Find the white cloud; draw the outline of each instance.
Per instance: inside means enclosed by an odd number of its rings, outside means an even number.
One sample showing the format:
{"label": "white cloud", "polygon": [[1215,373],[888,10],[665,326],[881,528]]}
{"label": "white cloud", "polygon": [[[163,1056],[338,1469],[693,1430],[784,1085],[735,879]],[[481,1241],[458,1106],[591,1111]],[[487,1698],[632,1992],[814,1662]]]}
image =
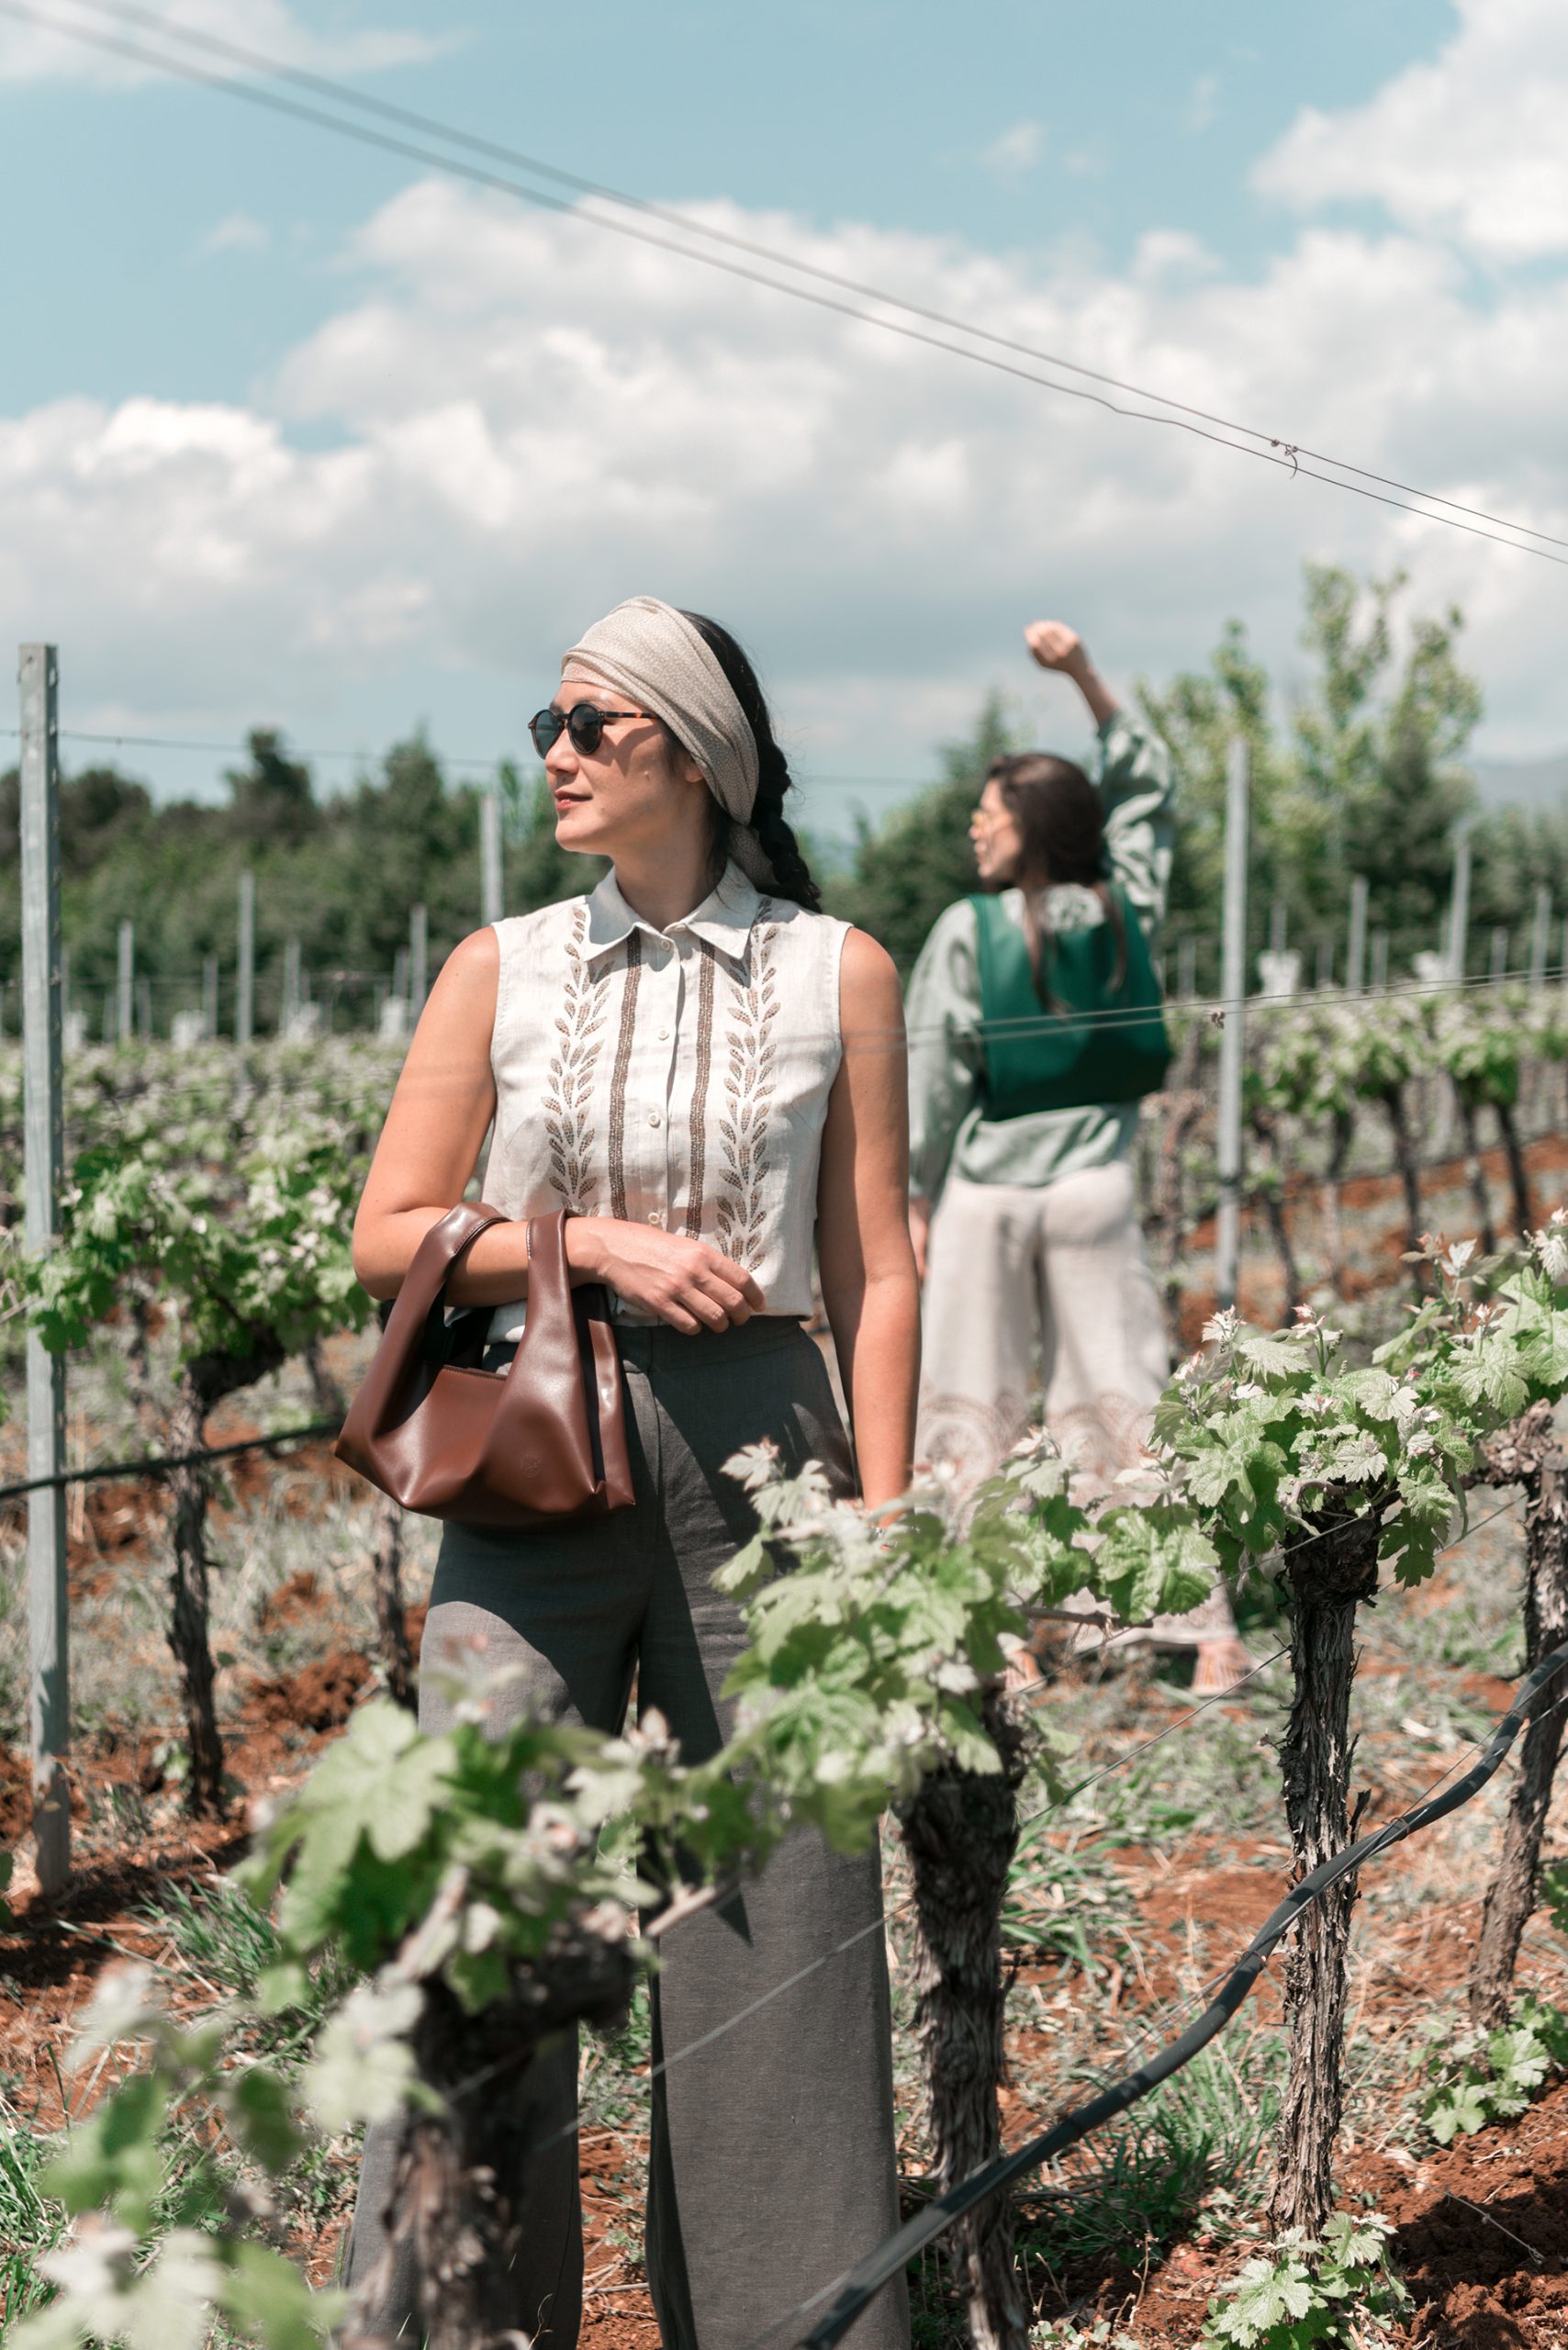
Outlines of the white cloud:
{"label": "white cloud", "polygon": [[1568,14],[1561,0],[1458,0],[1459,28],[1437,57],[1399,73],[1364,106],[1332,114],[1305,108],[1282,140],[1260,163],[1253,177],[1260,189],[1308,210],[1336,199],[1374,199],[1406,228],[1452,238],[1484,261],[1505,263],[1568,252]]}
{"label": "white cloud", "polygon": [[[367,28],[328,37],[312,32],[283,0],[167,0],[151,14],[218,41],[230,42],[286,64],[325,73],[362,73],[425,61],[450,46],[450,40],[397,29]],[[160,70],[130,57],[39,26],[0,21],[0,83],[83,80],[121,86],[157,78]],[[54,13],[85,31],[140,50],[155,44],[142,27],[111,19],[86,5]],[[172,39],[164,47],[211,71],[213,57]],[[216,70],[237,70],[218,59]]]}
{"label": "white cloud", "polygon": [[[1203,658],[1233,612],[1282,667],[1293,661],[1303,557],[1410,567],[1424,607],[1459,599],[1473,616],[1468,651],[1487,681],[1495,753],[1554,750],[1568,737],[1568,685],[1558,653],[1564,582],[1541,564],[1249,462],[1193,435],[1115,417],[592,230],[433,181],[409,187],[366,223],[351,254],[369,290],[291,352],[249,406],[64,399],[0,422],[0,629],[61,639],[75,725],[98,709],[145,731],[234,732],[260,709],[286,711],[305,740],[334,708],[406,723],[410,678],[454,748],[486,746],[473,711],[530,709],[562,645],[612,600],[645,589],[718,613],[755,644],[794,745],[819,772],[924,773],[933,739],[964,727],[991,681],[1025,693],[1054,733],[1075,740],[1070,698],[1027,670],[1017,638],[1023,620],[1051,610],[1080,621],[1115,676]],[[1067,257],[1038,264],[851,223],[828,232],[714,205],[706,217],[811,260],[1247,421],[1568,536],[1558,389],[1568,367],[1568,285],[1521,284],[1477,305],[1452,253],[1406,236],[1309,229],[1258,278],[1238,278],[1189,240],[1153,235],[1120,274]]]}
{"label": "white cloud", "polygon": [[271,249],[273,233],[265,223],[243,213],[233,213],[219,220],[201,240],[198,250],[202,254],[214,256],[228,252],[264,252]]}
{"label": "white cloud", "polygon": [[1043,154],[1045,143],[1045,128],[1036,120],[1022,120],[1003,131],[982,151],[980,159],[985,167],[1002,179],[1020,178],[1034,168]]}

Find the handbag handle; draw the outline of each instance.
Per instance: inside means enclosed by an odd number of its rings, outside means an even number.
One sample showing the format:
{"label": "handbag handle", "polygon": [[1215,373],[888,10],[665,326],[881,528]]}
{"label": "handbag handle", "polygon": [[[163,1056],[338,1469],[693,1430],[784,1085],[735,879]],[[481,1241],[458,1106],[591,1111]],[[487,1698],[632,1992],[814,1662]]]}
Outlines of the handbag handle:
{"label": "handbag handle", "polygon": [[[460,1203],[426,1233],[416,1253],[389,1317],[388,1332],[399,1323],[399,1310],[408,1299],[408,1308],[400,1316],[402,1327],[423,1322],[444,1308],[446,1288],[460,1259],[487,1228],[512,1220],[489,1203]],[[564,1226],[573,1210],[564,1209],[526,1219],[529,1321],[564,1326],[571,1324],[570,1271],[565,1248]]]}
{"label": "handbag handle", "polygon": [[512,1219],[487,1203],[464,1203],[439,1218],[420,1241],[389,1314],[385,1335],[339,1437],[336,1452],[407,1505],[461,1519],[466,1508],[477,1523],[530,1526],[631,1503],[633,1480],[625,1439],[620,1360],[602,1284],[573,1292],[565,1243],[566,1208],[527,1219],[528,1299],[522,1331],[508,1371],[475,1386],[462,1374],[476,1367],[463,1362],[444,1368],[422,1345],[431,1320],[441,1318],[452,1270],[482,1231]]}
{"label": "handbag handle", "polygon": [[[566,1357],[577,1355],[577,1339],[570,1274],[564,1237],[566,1221],[575,1211],[566,1208],[525,1219],[528,1280],[527,1308],[522,1337],[505,1376],[563,1369]],[[446,1288],[460,1259],[487,1228],[511,1220],[487,1203],[461,1203],[424,1236],[398,1298],[412,1290],[414,1294],[404,1325],[428,1323],[444,1311]]]}
{"label": "handbag handle", "polygon": [[422,1325],[444,1308],[446,1288],[458,1261],[486,1229],[508,1220],[503,1212],[486,1203],[460,1203],[427,1231],[416,1252],[393,1306],[387,1330],[402,1326],[413,1337],[412,1326]]}
{"label": "handbag handle", "polygon": [[[419,1355],[425,1326],[442,1311],[446,1288],[457,1261],[483,1231],[511,1219],[488,1203],[459,1203],[426,1232],[387,1315],[382,1341],[353,1405],[353,1416],[372,1427],[380,1427],[394,1404],[407,1365]],[[565,1290],[565,1243],[558,1248],[559,1270]],[[569,1297],[563,1294],[558,1301],[569,1309]],[[560,1218],[536,1220],[559,1225]],[[531,1251],[534,1230],[531,1221],[529,1236]],[[543,1288],[551,1287],[548,1271]]]}

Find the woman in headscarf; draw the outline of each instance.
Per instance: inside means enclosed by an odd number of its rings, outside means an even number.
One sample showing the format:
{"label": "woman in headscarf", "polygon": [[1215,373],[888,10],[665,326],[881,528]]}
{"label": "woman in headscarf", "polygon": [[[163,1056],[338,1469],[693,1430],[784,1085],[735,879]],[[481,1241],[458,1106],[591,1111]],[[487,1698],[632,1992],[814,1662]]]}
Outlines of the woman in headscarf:
{"label": "woman in headscarf", "polygon": [[[935,925],[909,985],[913,1229],[924,1284],[924,1365],[917,1451],[963,1490],[990,1474],[1038,1416],[1092,1486],[1103,1491],[1138,1460],[1170,1367],[1159,1304],[1136,1214],[1131,1160],[1141,1093],[1158,1089],[1168,1058],[1150,960],[1164,912],[1171,855],[1173,777],[1167,745],[1117,704],[1070,626],[1042,620],[1024,631],[1034,661],[1073,680],[1098,729],[1092,773],[1056,754],[1027,752],[993,760],[970,825],[981,896],[951,905]],[[1115,1636],[1196,1652],[1194,1687],[1226,1688],[1250,1666],[1222,1590],[1196,1611]]]}
{"label": "woman in headscarf", "polygon": [[[561,1208],[573,1277],[607,1284],[616,1301],[636,1494],[634,1507],[538,1534],[445,1528],[422,1642],[427,1662],[460,1647],[504,1676],[489,1704],[498,1721],[529,1709],[615,1731],[635,1673],[638,1705],[662,1712],[691,1763],[713,1753],[729,1726],[723,1684],[745,1642],[740,1611],[711,1579],[756,1528],[750,1499],[722,1467],[740,1448],[770,1438],[791,1474],[812,1457],[871,1510],[902,1495],[910,1479],[920,1306],[907,1225],[906,1077],[898,975],[876,942],[826,916],[783,809],[790,780],[755,671],[733,636],[711,621],[642,597],[617,608],[567,651],[552,702],[532,721],[565,849],[610,860],[592,892],[476,932],[442,967],[409,1051],[357,1215],[355,1266],[374,1295],[394,1295],[425,1232],[461,1199],[492,1127],[485,1196],[513,1218],[481,1234],[453,1285],[453,1303],[492,1306],[492,1361],[508,1360],[526,1306],[528,1217]],[[742,1894],[669,1937],[655,1980],[646,2273],[668,2350],[740,2350],[897,2227],[890,2021],[878,1853],[847,1859],[798,1831]],[[515,2274],[515,2326],[539,2350],[570,2350],[579,2328],[582,2280],[574,2040],[496,2090],[534,2101],[543,2153],[526,2184],[526,2235]],[[371,2134],[352,2244],[351,2281],[374,2277],[375,2327],[393,2336],[408,2324],[410,2282],[384,2257],[396,2131]],[[813,1238],[856,1446],[853,1460],[820,1351],[808,1335]],[[860,2350],[903,2350],[908,2310],[894,2287],[856,2328]],[[429,1672],[420,1689],[421,1723],[442,1728],[451,1704]]]}

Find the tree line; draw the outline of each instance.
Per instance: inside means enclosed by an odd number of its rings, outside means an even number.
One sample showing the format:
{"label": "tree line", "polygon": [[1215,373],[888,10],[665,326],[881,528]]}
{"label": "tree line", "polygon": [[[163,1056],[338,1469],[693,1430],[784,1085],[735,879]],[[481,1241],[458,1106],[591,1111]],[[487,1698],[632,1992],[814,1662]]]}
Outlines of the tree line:
{"label": "tree line", "polygon": [[[1407,972],[1415,954],[1438,947],[1451,890],[1456,828],[1472,824],[1471,968],[1484,969],[1493,926],[1514,931],[1513,968],[1521,964],[1520,926],[1530,918],[1538,885],[1550,887],[1559,920],[1568,912],[1568,809],[1539,813],[1508,807],[1482,817],[1464,753],[1483,711],[1481,688],[1459,657],[1463,616],[1455,607],[1436,617],[1404,610],[1405,575],[1364,582],[1338,566],[1306,565],[1301,639],[1308,666],[1283,694],[1250,647],[1243,622],[1228,622],[1207,666],[1134,687],[1133,707],[1170,742],[1179,777],[1167,936],[1217,943],[1222,897],[1226,749],[1235,733],[1247,737],[1251,763],[1249,923],[1253,953],[1268,943],[1273,906],[1286,910],[1290,943],[1308,948],[1332,939],[1341,984],[1351,878],[1367,879],[1371,927],[1388,932],[1391,972]],[[990,695],[969,740],[944,747],[942,779],[862,835],[831,902],[903,957],[914,954],[944,905],[975,887],[967,828],[980,778],[993,755],[1027,747],[1001,694]]]}
{"label": "tree line", "polygon": [[[1368,880],[1371,926],[1388,933],[1391,972],[1438,944],[1450,890],[1455,827],[1472,821],[1472,958],[1483,968],[1490,928],[1522,930],[1542,882],[1568,913],[1568,809],[1538,814],[1509,808],[1481,817],[1463,755],[1483,710],[1480,686],[1460,659],[1461,612],[1407,612],[1403,575],[1363,582],[1339,567],[1307,565],[1302,639],[1308,666],[1282,695],[1237,621],[1228,623],[1207,666],[1136,687],[1136,706],[1170,741],[1180,771],[1169,934],[1213,940],[1220,912],[1226,745],[1235,731],[1247,735],[1253,764],[1251,917],[1254,948],[1266,944],[1271,906],[1286,907],[1293,945],[1333,939],[1341,960],[1351,876]],[[156,979],[191,979],[209,956],[233,966],[239,875],[257,874],[257,959],[265,985],[293,939],[309,973],[390,974],[414,901],[427,906],[432,966],[477,920],[482,787],[451,781],[421,732],[395,746],[348,790],[323,798],[280,732],[256,729],[218,803],[157,802],[145,784],[110,765],[79,770],[62,784],[63,932],[75,990],[105,990],[114,980],[118,924],[136,924],[138,970]],[[829,910],[865,926],[902,960],[913,958],[941,908],[975,886],[968,822],[988,760],[1027,745],[1002,695],[990,694],[968,738],[941,748],[934,783],[845,846],[814,844]],[[558,852],[543,778],[500,764],[508,910],[522,912],[583,888],[584,862]],[[0,776],[0,874],[13,885],[18,859],[16,770]],[[19,971],[19,890],[0,889],[0,979]]]}

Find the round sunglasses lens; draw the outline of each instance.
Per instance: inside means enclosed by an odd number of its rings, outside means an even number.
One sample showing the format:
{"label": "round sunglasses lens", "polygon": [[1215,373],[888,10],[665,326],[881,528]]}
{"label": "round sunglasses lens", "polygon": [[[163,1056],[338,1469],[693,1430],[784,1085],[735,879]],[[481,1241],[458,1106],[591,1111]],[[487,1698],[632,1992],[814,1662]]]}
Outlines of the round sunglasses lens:
{"label": "round sunglasses lens", "polygon": [[558,739],[566,723],[559,712],[547,707],[536,713],[529,722],[529,730],[536,754],[543,759]]}
{"label": "round sunglasses lens", "polygon": [[566,723],[572,744],[580,752],[589,755],[599,750],[602,738],[604,722],[600,713],[592,704],[581,703],[575,706],[568,714]]}

